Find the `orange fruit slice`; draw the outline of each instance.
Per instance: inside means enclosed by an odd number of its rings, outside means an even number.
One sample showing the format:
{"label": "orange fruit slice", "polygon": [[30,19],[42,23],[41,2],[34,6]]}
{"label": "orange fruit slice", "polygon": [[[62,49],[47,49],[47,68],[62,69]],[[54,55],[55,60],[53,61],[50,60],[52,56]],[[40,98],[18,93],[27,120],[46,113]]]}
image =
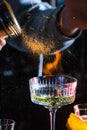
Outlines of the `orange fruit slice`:
{"label": "orange fruit slice", "polygon": [[71,113],[67,121],[66,126],[68,129],[69,130],[87,130],[87,121],[84,121],[82,120],[77,116],[73,113]]}

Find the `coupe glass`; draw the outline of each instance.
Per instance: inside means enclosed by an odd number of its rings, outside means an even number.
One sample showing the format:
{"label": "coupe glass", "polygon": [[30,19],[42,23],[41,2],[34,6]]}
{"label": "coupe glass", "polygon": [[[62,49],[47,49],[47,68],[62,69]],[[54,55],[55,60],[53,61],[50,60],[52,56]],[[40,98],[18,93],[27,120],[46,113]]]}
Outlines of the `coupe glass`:
{"label": "coupe glass", "polygon": [[74,111],[76,115],[80,117],[80,119],[87,121],[87,103],[83,103],[81,104],[76,104],[74,107]]}
{"label": "coupe glass", "polygon": [[36,104],[41,105],[48,109],[50,113],[50,128],[51,130],[55,130],[55,121],[57,109],[63,106],[64,105],[70,104],[74,102],[75,98],[76,89],[77,83],[77,79],[67,75],[55,75],[51,76],[46,76],[34,77],[29,80],[30,89],[31,101]]}

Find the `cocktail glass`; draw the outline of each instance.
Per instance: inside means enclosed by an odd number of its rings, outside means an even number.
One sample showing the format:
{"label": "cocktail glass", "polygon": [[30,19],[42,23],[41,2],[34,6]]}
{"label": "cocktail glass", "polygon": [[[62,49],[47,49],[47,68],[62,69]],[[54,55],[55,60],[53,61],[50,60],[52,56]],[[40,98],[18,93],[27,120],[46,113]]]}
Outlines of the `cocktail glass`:
{"label": "cocktail glass", "polygon": [[87,103],[83,103],[79,104],[76,104],[74,107],[74,111],[75,115],[79,116],[80,118],[81,119],[87,121]]}
{"label": "cocktail glass", "polygon": [[14,130],[15,122],[14,120],[10,119],[0,119],[0,130]]}
{"label": "cocktail glass", "polygon": [[76,89],[77,83],[77,79],[73,77],[66,75],[54,75],[56,76],[52,75],[54,76],[44,76],[34,77],[29,80],[30,91],[31,101],[36,104],[41,105],[48,109],[50,113],[50,128],[51,130],[55,130],[55,121],[57,109],[62,107],[64,105],[70,104],[74,102],[75,98]]}

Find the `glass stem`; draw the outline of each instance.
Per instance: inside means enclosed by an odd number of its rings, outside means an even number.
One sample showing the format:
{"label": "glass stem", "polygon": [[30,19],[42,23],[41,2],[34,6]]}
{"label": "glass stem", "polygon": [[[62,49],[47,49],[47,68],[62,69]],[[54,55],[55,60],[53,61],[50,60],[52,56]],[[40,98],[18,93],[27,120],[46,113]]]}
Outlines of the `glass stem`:
{"label": "glass stem", "polygon": [[50,130],[55,130],[55,125],[56,113],[57,109],[49,109],[50,115]]}

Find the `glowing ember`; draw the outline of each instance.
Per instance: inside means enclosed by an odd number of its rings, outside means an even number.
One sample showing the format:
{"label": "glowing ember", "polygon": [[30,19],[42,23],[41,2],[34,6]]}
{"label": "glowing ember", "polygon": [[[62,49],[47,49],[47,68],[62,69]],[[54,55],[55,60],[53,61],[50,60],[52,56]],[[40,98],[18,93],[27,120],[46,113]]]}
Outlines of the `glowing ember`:
{"label": "glowing ember", "polygon": [[[46,75],[51,75],[55,74],[60,73],[62,72],[61,61],[61,53],[58,51],[57,51],[52,54],[50,54],[51,50],[54,50],[55,46],[54,48],[54,44],[52,44],[52,41],[51,41],[46,42],[40,39],[35,36],[31,36],[27,35],[25,31],[23,29],[22,32],[22,38],[28,51],[29,51],[35,54],[35,53],[40,55],[40,59],[39,70],[38,74],[39,76]],[[50,45],[49,43],[50,42]]]}
{"label": "glowing ember", "polygon": [[49,41],[47,44],[45,41],[41,40],[38,40],[40,39],[35,36],[31,36],[27,35],[25,31],[23,29],[22,31],[22,37],[26,47],[28,50],[34,52],[32,53],[43,54],[49,54],[53,48],[53,46],[51,43],[49,46]]}

